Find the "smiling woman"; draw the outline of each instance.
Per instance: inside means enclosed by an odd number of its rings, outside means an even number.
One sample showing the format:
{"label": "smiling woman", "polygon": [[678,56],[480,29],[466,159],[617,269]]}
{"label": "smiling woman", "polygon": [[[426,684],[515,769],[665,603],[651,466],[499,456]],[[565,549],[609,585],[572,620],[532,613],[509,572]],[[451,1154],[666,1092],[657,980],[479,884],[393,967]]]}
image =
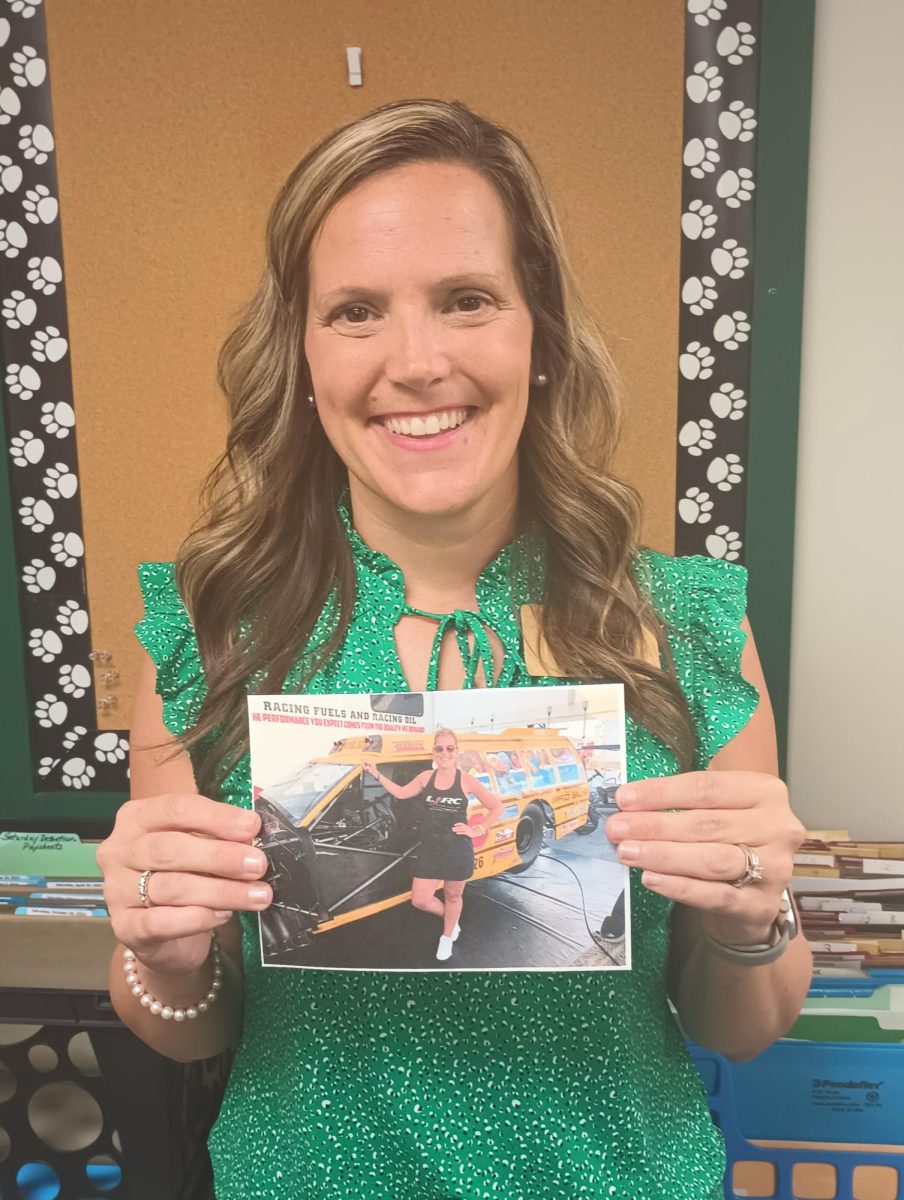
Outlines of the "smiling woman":
{"label": "smiling woman", "polygon": [[[806,943],[792,939],[784,892],[802,833],[775,772],[774,728],[759,664],[746,621],[744,569],[710,559],[670,559],[637,546],[640,501],[610,470],[620,414],[611,363],[572,279],[558,225],[532,161],[514,136],[459,104],[428,100],[392,103],[329,135],[293,171],[270,214],[266,276],[221,356],[221,379],[232,413],[226,453],[210,481],[207,519],[185,542],[178,562],[141,568],[148,613],[136,630],[147,654],[133,722],[132,797],[98,854],[116,935],[130,953],[114,957],[110,990],[123,1021],[172,1058],[202,1058],[237,1042],[236,1062],[211,1143],[218,1198],[466,1197],[700,1200],[721,1195],[722,1146],[665,995],[697,1041],[739,1058],[757,1053],[794,1021],[810,976]],[[592,974],[287,972],[263,969],[255,913],[271,903],[264,856],[255,849],[246,719],[247,691],[329,693],[562,683],[612,678],[625,684],[629,786],[607,831],[631,871],[634,968],[599,982]],[[492,817],[495,798],[459,766],[455,735],[437,731],[434,769],[392,793],[401,799],[421,794],[427,809],[412,902],[443,922],[437,958],[451,956],[476,827],[458,819],[473,794]]]}
{"label": "smiling woman", "polygon": [[[306,660],[309,675],[341,645],[354,609],[354,567],[336,505],[347,487],[357,533],[395,562],[407,581],[408,612],[399,614],[396,642],[405,678],[417,689],[429,679],[437,625],[422,614],[478,609],[475,581],[461,561],[486,563],[521,531],[528,536],[514,554],[526,559],[542,543],[546,569],[533,575],[528,601],[539,603],[543,636],[564,675],[625,680],[630,709],[689,766],[693,759],[693,736],[685,698],[671,671],[637,651],[645,637],[668,655],[663,629],[631,567],[641,514],[638,496],[609,469],[622,418],[616,374],[569,265],[560,228],[534,164],[516,137],[456,104],[426,100],[392,103],[327,136],[293,171],[274,203],[267,231],[268,265],[259,289],[221,355],[220,377],[231,406],[227,452],[207,484],[208,520],[185,541],[178,564],[178,587],[197,625],[208,691],[184,746],[199,749],[217,729],[216,751],[197,753],[201,790],[212,790],[248,747],[243,704],[246,671],[279,688],[319,628],[320,649]],[[464,675],[453,643],[437,646],[439,687],[459,686]],[[482,664],[479,680],[498,681],[505,666],[498,637],[490,630],[494,661]],[[450,428],[428,437],[426,422],[446,413]],[[240,660],[233,653],[236,624],[248,620]],[[334,623],[330,629],[320,616],[332,596]],[[606,638],[596,635],[605,613]]]}

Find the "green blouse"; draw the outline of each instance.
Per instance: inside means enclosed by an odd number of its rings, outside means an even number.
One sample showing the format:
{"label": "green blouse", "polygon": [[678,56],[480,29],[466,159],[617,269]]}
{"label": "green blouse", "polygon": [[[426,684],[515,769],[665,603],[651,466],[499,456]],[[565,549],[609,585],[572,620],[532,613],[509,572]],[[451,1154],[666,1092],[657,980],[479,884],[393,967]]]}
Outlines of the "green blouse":
{"label": "green blouse", "polygon": [[[218,1200],[556,1200],[581,1197],[632,1200],[704,1200],[722,1195],[723,1141],[710,1118],[704,1091],[666,1001],[669,902],[643,888],[631,870],[632,970],[628,972],[508,973],[368,973],[262,969],[256,915],[242,917],[246,996],[244,1033],[210,1144]],[[676,559],[645,550],[638,558],[639,574],[668,627],[675,662],[696,726],[701,767],[747,723],[758,695],[739,675],[746,582],[744,568],[703,557]],[[406,608],[402,573],[386,556],[368,549],[343,513],[357,571],[357,601],[346,641],[308,684],[307,693],[407,691],[392,638],[394,625]],[[176,588],[172,563],[146,563],[138,569],[147,609],[136,634],[155,662],[166,727],[176,735],[190,727],[205,687],[193,629]],[[531,571],[513,570],[512,547],[505,547],[482,573],[476,589],[480,612],[449,615],[467,657],[467,633],[493,628],[505,649],[500,686],[554,685],[562,680],[530,677],[524,662],[518,617]],[[629,776],[635,779],[676,773],[676,761],[663,744],[629,719],[626,726]],[[252,805],[247,755],[224,782],[223,798],[244,808]],[[297,691],[301,663],[283,689]],[[311,644],[326,630],[330,615],[325,611]],[[475,661],[489,642],[477,635]]]}

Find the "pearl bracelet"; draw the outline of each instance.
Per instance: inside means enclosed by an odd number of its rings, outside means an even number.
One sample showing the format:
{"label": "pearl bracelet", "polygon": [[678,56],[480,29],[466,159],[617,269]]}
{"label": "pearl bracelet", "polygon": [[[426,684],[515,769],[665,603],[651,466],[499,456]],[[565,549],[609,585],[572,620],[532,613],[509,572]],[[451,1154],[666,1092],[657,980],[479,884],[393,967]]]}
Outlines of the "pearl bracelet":
{"label": "pearl bracelet", "polygon": [[131,992],[150,1013],[165,1020],[173,1020],[177,1022],[196,1019],[199,1015],[207,1012],[210,1005],[217,1001],[222,984],[221,953],[215,930],[211,934],[211,950],[213,958],[213,972],[209,990],[204,997],[195,1004],[182,1008],[164,1004],[149,992],[142,983],[137,972],[137,959],[135,953],[127,948],[123,948],[123,969],[126,974],[126,982]]}

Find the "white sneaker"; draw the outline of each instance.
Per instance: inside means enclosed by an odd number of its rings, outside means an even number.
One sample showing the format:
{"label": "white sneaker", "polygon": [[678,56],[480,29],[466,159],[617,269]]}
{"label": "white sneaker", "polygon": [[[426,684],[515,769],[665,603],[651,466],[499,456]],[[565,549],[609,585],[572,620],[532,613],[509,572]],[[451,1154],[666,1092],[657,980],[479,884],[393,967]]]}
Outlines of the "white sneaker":
{"label": "white sneaker", "polygon": [[456,923],[451,935],[450,936],[453,943],[458,939],[461,931],[460,924]]}
{"label": "white sneaker", "polygon": [[446,961],[451,957],[453,950],[454,938],[443,935],[440,937],[436,955],[436,959],[440,961]]}

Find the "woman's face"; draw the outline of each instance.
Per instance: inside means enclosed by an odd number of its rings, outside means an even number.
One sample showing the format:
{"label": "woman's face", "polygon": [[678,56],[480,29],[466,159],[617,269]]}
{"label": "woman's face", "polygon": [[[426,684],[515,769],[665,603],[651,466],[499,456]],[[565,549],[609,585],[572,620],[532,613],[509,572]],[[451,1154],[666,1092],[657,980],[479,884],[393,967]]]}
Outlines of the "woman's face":
{"label": "woman's face", "polygon": [[353,500],[382,502],[414,514],[451,514],[481,504],[511,506],[517,486],[517,448],[528,400],[533,324],[516,275],[507,218],[495,189],[474,170],[457,164],[419,163],[397,168],[368,180],[338,202],[328,215],[312,247],[305,347],[320,419],[327,436],[349,471]]}
{"label": "woman's face", "polygon": [[458,752],[458,748],[454,738],[448,735],[441,735],[434,744],[433,750],[434,760],[438,767],[449,766],[453,765],[457,762]]}

